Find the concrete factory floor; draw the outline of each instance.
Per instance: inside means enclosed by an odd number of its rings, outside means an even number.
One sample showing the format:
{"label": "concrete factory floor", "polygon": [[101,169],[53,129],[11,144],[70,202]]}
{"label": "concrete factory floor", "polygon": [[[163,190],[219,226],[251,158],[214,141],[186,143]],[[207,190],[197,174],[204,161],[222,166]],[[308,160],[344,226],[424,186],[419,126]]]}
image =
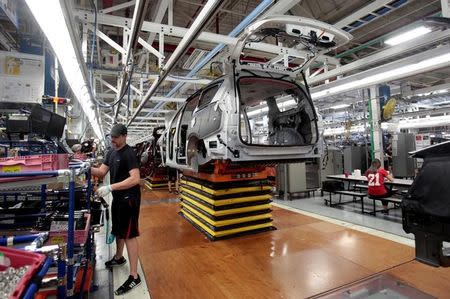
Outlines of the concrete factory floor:
{"label": "concrete factory floor", "polygon": [[[319,295],[351,284],[381,274],[404,283],[432,296],[440,298],[450,298],[450,268],[436,268],[414,261],[414,250],[411,239],[323,216],[296,208],[296,201],[288,202],[276,201],[273,212],[274,225],[278,230],[224,240],[211,242],[182,217],[178,215],[179,207],[177,196],[166,191],[150,191],[143,187],[140,221],[140,262],[151,298],[302,298]],[[132,293],[124,298],[137,298]],[[123,281],[114,281],[115,288]],[[115,272],[114,280],[118,279]]]}

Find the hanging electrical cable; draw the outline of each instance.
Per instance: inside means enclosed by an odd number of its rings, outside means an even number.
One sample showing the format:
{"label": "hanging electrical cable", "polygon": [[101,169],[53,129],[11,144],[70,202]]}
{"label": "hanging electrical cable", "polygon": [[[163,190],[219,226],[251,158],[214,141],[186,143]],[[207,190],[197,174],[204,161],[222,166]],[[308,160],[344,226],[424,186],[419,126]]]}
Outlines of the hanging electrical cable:
{"label": "hanging electrical cable", "polygon": [[107,103],[100,101],[94,97],[94,101],[102,108],[112,108],[116,106],[117,104],[121,102],[124,97],[127,93],[127,90],[130,88],[135,65],[134,64],[131,66],[130,75],[126,87],[124,90],[124,91],[117,100],[112,103]]}

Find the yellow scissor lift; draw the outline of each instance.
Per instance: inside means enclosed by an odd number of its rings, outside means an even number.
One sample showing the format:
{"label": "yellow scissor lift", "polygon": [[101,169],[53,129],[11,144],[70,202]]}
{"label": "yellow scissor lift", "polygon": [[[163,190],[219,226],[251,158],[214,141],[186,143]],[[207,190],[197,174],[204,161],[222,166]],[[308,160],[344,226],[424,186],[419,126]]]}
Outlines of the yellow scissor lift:
{"label": "yellow scissor lift", "polygon": [[272,223],[271,204],[271,187],[267,181],[267,174],[264,167],[238,168],[228,166],[222,162],[216,162],[213,173],[195,173],[185,172],[180,182],[181,209],[180,214],[210,239],[214,240],[275,229]]}
{"label": "yellow scissor lift", "polygon": [[168,181],[167,168],[165,167],[160,167],[162,168],[157,168],[152,174],[145,179],[145,186],[150,190],[160,190],[167,189],[168,187]]}
{"label": "yellow scissor lift", "polygon": [[168,181],[167,179],[163,180],[157,180],[150,178],[146,178],[145,182],[145,186],[150,190],[160,190],[167,189],[168,187]]}

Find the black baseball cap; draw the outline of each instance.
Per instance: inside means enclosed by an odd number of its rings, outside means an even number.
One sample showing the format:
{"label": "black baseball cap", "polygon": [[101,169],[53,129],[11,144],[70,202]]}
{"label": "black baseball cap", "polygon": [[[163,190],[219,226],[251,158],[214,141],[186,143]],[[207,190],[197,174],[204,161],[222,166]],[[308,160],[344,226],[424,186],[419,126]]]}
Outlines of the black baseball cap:
{"label": "black baseball cap", "polygon": [[112,128],[110,133],[111,137],[117,137],[121,135],[127,135],[127,127],[123,124],[115,124]]}

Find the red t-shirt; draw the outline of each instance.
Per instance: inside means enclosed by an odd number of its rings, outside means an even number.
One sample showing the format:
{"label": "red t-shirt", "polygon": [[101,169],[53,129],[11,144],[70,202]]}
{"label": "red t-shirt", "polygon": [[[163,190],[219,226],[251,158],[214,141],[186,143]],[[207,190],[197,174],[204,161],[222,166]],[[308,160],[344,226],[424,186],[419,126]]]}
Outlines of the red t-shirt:
{"label": "red t-shirt", "polygon": [[383,195],[387,193],[387,191],[384,185],[384,180],[388,175],[387,171],[382,168],[380,168],[375,172],[373,172],[369,170],[366,171],[365,175],[368,179],[368,194],[371,195]]}

